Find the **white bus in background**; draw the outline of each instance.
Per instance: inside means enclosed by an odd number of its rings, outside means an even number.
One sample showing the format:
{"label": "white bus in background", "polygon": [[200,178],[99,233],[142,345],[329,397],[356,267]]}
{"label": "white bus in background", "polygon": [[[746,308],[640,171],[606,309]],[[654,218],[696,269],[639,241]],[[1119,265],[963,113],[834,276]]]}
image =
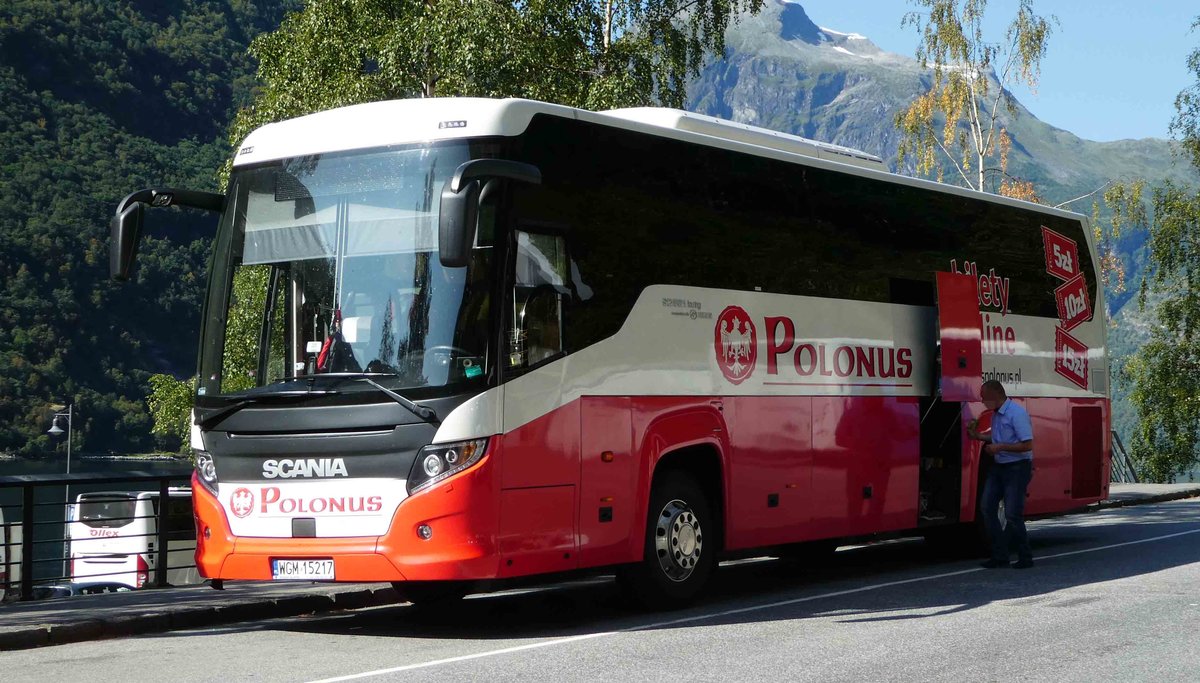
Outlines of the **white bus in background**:
{"label": "white bus in background", "polygon": [[[81,493],[77,496],[69,528],[71,568],[71,582],[78,584],[114,584],[134,589],[141,588],[152,580],[157,560],[159,492],[155,491]],[[191,490],[185,488],[171,488],[167,505],[167,582],[172,585],[197,583],[201,580],[194,566],[195,528],[192,512]]]}

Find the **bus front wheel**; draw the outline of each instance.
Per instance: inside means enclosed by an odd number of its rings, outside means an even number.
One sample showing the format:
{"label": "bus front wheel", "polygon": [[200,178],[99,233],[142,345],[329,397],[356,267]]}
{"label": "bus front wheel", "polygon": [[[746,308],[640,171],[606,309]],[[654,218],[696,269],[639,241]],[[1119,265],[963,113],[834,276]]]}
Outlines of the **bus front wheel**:
{"label": "bus front wheel", "polygon": [[683,606],[694,598],[708,581],[715,566],[716,544],[716,522],[711,516],[708,502],[701,488],[692,477],[680,472],[671,472],[654,485],[650,499],[642,562],[628,568],[618,576],[622,586],[636,602],[651,608],[670,608]]}

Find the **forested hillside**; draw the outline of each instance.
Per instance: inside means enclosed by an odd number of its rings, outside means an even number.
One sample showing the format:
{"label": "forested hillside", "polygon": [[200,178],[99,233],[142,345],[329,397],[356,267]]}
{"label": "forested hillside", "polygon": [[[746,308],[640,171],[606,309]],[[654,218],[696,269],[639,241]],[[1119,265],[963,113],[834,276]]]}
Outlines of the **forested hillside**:
{"label": "forested hillside", "polygon": [[0,8],[0,268],[5,287],[0,292],[0,451],[35,453],[48,450],[48,404],[76,402],[75,448],[90,451],[136,451],[154,448],[145,398],[148,376],[155,372],[192,373],[211,218],[164,212],[148,217],[136,281],[120,287],[107,279],[107,222],[122,195],[150,184],[215,190],[215,173],[228,153],[227,128],[235,109],[252,95],[254,68],[245,50],[256,34],[275,28],[297,0],[6,0]]}

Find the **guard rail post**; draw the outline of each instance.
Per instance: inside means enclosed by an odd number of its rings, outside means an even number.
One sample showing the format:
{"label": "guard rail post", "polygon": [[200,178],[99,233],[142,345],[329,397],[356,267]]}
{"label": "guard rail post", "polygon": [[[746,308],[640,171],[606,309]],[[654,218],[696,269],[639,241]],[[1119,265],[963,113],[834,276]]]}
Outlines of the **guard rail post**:
{"label": "guard rail post", "polygon": [[154,583],[156,587],[167,587],[168,551],[168,528],[167,524],[170,502],[169,481],[166,477],[159,480],[159,504],[157,510],[157,516],[156,561]]}
{"label": "guard rail post", "polygon": [[21,546],[22,550],[21,565],[21,590],[20,599],[24,601],[31,600],[33,596],[33,563],[34,517],[34,487],[26,483],[22,488],[22,535]]}

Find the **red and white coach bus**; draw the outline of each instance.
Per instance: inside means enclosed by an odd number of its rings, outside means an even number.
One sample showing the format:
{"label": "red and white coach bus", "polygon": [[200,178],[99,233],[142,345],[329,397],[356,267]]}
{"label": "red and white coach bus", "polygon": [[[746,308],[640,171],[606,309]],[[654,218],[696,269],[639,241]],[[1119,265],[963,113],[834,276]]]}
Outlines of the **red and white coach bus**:
{"label": "red and white coach bus", "polygon": [[220,212],[204,316],[192,437],[198,568],[210,578],[387,581],[417,599],[504,579],[613,566],[640,598],[663,605],[689,599],[702,587],[720,557],[875,534],[962,528],[974,522],[982,467],[978,444],[965,439],[963,422],[980,414],[980,381],[996,377],[1032,415],[1037,448],[1027,513],[1062,511],[1101,499],[1107,493],[1109,412],[1104,308],[1090,228],[1078,214],[889,174],[877,157],[679,110],[635,109],[595,113],[523,100],[427,99],[363,104],[269,125],[252,133],[238,150],[226,195],[153,188],[127,196],[113,221],[113,276],[129,277],[144,206],[195,206]]}

